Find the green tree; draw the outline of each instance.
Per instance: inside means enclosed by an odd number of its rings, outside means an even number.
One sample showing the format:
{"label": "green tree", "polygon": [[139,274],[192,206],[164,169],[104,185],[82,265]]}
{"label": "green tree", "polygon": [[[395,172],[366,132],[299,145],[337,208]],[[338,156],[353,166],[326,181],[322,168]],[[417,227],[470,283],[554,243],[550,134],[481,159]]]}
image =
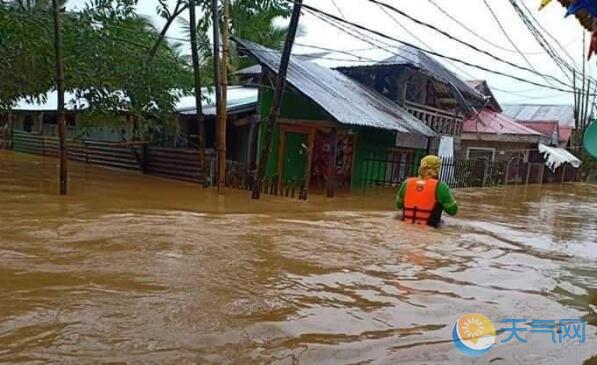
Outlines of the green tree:
{"label": "green tree", "polygon": [[[191,85],[191,75],[189,65],[180,52],[180,45],[163,42],[156,50],[152,60],[148,63],[148,56],[160,34],[149,21],[135,13],[135,1],[120,1],[94,0],[81,12],[67,12],[64,17],[64,44],[66,87],[68,91],[76,92],[90,103],[88,116],[108,114],[124,110],[130,112],[138,122],[140,135],[150,136],[159,134],[167,122],[171,122],[175,103],[182,94],[188,92]],[[7,85],[0,90],[0,105],[7,109],[20,97],[41,98],[53,87],[53,62],[52,33],[46,30],[51,23],[51,13],[44,7],[23,8],[19,6],[0,6],[0,58],[14,60],[14,62],[3,62],[0,68],[0,75]]]}
{"label": "green tree", "polygon": [[[274,21],[286,19],[290,16],[291,10],[287,1],[279,0],[233,0],[230,4],[230,17],[229,32],[231,36],[247,39],[274,49],[282,50],[288,27],[276,25]],[[207,85],[213,85],[212,65],[213,65],[211,31],[210,0],[197,1],[204,15],[198,19],[197,27],[199,48],[202,60],[202,67]],[[230,72],[254,63],[245,59],[241,60],[232,47],[230,66]],[[189,25],[186,19],[180,18],[180,22],[187,32]]]}

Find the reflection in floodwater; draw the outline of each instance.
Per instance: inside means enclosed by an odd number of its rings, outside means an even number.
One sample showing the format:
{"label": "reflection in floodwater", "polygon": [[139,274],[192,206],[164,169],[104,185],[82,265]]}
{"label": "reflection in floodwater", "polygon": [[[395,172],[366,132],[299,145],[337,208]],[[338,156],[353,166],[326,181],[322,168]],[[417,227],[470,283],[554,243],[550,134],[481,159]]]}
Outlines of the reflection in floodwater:
{"label": "reflection in floodwater", "polygon": [[[71,163],[71,196],[64,198],[56,195],[56,160],[0,152],[0,361],[9,363],[280,364],[579,364],[597,354],[597,188],[582,184],[518,187],[457,191],[463,214],[447,220],[441,231],[404,225],[394,219],[391,191],[334,199],[311,196],[308,202],[267,197],[261,201],[251,201],[247,193],[231,190],[223,197],[194,185]],[[478,311],[495,321],[505,318],[545,319],[582,318],[588,321],[586,343],[553,344],[548,334],[534,334],[527,343],[499,344],[481,360],[465,359],[451,343],[451,329],[459,315]]]}

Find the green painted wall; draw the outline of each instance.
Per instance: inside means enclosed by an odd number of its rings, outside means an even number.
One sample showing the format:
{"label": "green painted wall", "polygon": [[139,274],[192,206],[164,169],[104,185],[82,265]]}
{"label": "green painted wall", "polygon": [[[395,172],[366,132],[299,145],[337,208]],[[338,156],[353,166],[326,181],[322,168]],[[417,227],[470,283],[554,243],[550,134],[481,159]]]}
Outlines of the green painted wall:
{"label": "green painted wall", "polygon": [[[395,134],[390,131],[374,128],[361,127],[363,128],[352,129],[357,133],[353,176],[352,183],[352,188],[358,188],[363,186],[363,179],[365,176],[365,159],[372,154],[383,155],[387,157],[387,153],[389,148],[394,146],[395,142]],[[380,164],[369,164],[369,168],[368,175],[373,177],[377,176],[382,179],[385,172],[384,165]]]}
{"label": "green painted wall", "polygon": [[[305,96],[286,91],[284,95],[280,111],[280,117],[287,119],[320,120],[333,120],[324,110]],[[269,89],[260,89],[260,109],[263,120],[266,121],[270,113],[273,96],[273,91]]]}
{"label": "green painted wall", "polygon": [[[376,128],[362,127],[350,127],[351,131],[356,134],[354,164],[352,179],[352,188],[362,187],[365,174],[364,163],[367,156],[373,153],[387,157],[388,149],[395,145],[395,132]],[[306,97],[289,92],[287,92],[283,100],[280,114],[280,118],[318,121],[325,120],[334,120],[326,112]],[[262,122],[259,129],[259,146],[262,146],[266,129],[267,120],[271,107],[273,92],[268,89],[260,89],[260,109],[262,117]],[[272,142],[272,148],[266,171],[266,176],[270,177],[277,174],[277,163],[279,136],[279,128],[275,128]],[[382,179],[387,168],[382,164],[375,166],[370,164],[368,172],[369,176],[377,176]],[[419,161],[424,156],[425,150],[417,150],[415,154],[415,161]],[[299,166],[290,166],[290,170],[300,171],[304,165]],[[412,172],[416,175],[416,165]],[[263,149],[259,147],[259,155]]]}
{"label": "green painted wall", "polygon": [[282,173],[283,183],[286,184],[301,181],[305,175],[306,154],[303,145],[308,145],[309,136],[305,133],[288,132],[286,135],[284,157],[283,171]]}
{"label": "green painted wall", "polygon": [[[280,113],[280,118],[288,119],[313,120],[311,121],[333,120],[323,109],[304,96],[287,91],[284,95],[282,102]],[[261,156],[266,129],[273,98],[273,90],[261,88],[259,96],[260,113],[262,117],[261,123],[259,129],[258,155]],[[273,135],[271,153],[270,151],[266,172],[266,176],[271,177],[278,174],[277,167],[278,149],[280,130],[276,127]],[[292,171],[299,171],[304,168],[304,164],[299,167],[300,162],[295,162],[294,159],[288,169]]]}

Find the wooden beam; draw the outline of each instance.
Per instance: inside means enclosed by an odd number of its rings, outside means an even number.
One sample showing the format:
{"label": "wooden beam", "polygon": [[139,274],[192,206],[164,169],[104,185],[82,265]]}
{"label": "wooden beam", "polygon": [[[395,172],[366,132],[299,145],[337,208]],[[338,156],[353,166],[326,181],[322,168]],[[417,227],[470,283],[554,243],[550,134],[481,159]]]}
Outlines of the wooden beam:
{"label": "wooden beam", "polygon": [[[201,91],[201,74],[199,57],[198,52],[197,32],[196,7],[196,0],[189,0],[189,21],[190,25],[189,29],[190,33],[192,62],[194,79],[194,89],[196,113],[196,121],[198,125],[198,147],[200,151],[199,158],[200,168],[205,177],[207,175],[206,171],[205,150],[206,137],[205,128],[205,122],[202,108]],[[207,179],[206,178],[203,185],[207,185]]]}
{"label": "wooden beam", "polygon": [[219,151],[218,156],[218,192],[223,195],[225,186],[226,170],[227,136],[227,98],[228,76],[228,62],[229,44],[228,40],[229,36],[228,32],[229,22],[229,0],[223,0],[223,7],[222,42],[223,47],[221,64],[220,89],[221,96],[220,109],[218,115],[218,147]]}
{"label": "wooden beam", "polygon": [[58,105],[57,106],[57,119],[59,139],[60,172],[59,177],[59,189],[60,195],[67,195],[67,161],[66,138],[66,132],[64,108],[65,89],[64,80],[63,38],[62,36],[63,28],[60,2],[57,0],[52,0],[53,15],[54,21],[54,43],[55,59],[56,81]]}
{"label": "wooden beam", "polygon": [[252,199],[259,199],[260,195],[260,188],[271,148],[272,135],[274,131],[280,111],[283,95],[286,84],[286,77],[292,50],[297,30],[302,7],[302,0],[295,0],[289,27],[283,52],[281,57],[277,80],[268,123],[264,139],[264,145],[258,166],[258,169],[253,188],[252,195]]}
{"label": "wooden beam", "polygon": [[285,153],[286,131],[285,127],[280,127],[279,136],[278,150],[277,173],[278,177],[277,182],[277,191],[281,191],[283,175],[284,157]]}
{"label": "wooden beam", "polygon": [[335,193],[336,183],[336,173],[337,145],[337,131],[334,127],[331,131],[330,146],[330,154],[328,170],[328,174],[327,185],[326,189],[327,197],[334,197]]}
{"label": "wooden beam", "polygon": [[311,174],[312,157],[314,146],[315,133],[316,129],[312,129],[309,134],[308,148],[306,162],[305,161],[304,188],[300,199],[307,200],[309,190]]}

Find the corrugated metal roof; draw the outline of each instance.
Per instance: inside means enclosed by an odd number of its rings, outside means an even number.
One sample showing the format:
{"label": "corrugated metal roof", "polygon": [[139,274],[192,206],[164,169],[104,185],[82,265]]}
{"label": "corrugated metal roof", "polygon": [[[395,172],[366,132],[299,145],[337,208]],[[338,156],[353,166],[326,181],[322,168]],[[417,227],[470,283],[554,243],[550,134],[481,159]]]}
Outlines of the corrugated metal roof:
{"label": "corrugated metal roof", "polygon": [[[235,72],[236,75],[257,75],[262,73],[261,65],[257,64],[258,65],[253,65],[242,69]],[[324,57],[331,52],[315,52],[317,53],[312,53],[296,55],[293,55],[293,57],[296,57],[306,61],[316,61],[316,60]]]}
{"label": "corrugated metal roof", "polygon": [[[311,62],[305,62],[291,56],[287,77],[287,82],[300,92],[312,100],[339,122],[345,124],[381,128],[411,134],[420,134],[430,137],[438,137],[437,133],[399,106],[382,95],[364,86],[338,71],[322,67]],[[280,52],[269,49],[253,42],[239,39],[234,39],[245,51],[252,55],[273,72],[278,73],[281,56]]]}
{"label": "corrugated metal roof", "polygon": [[523,104],[509,104],[507,105],[502,105],[505,114],[517,120],[528,121],[544,121],[557,120],[560,126],[574,126],[574,107],[571,105],[545,105]]}
{"label": "corrugated metal roof", "polygon": [[547,137],[552,138],[555,132],[559,136],[559,127],[557,121],[519,121],[519,123],[542,134]]}
{"label": "corrugated metal roof", "polygon": [[504,135],[514,135],[535,136],[540,137],[542,134],[517,122],[504,114],[485,109],[479,113],[478,118],[472,118],[463,122],[463,133],[478,133]]}
{"label": "corrugated metal roof", "polygon": [[484,95],[489,98],[489,105],[497,112],[504,112],[500,104],[496,98],[488,84],[486,80],[467,80],[466,83],[470,86]]}
{"label": "corrugated metal roof", "polygon": [[[227,90],[227,109],[229,113],[249,111],[256,108],[258,100],[258,88],[239,86],[229,86]],[[195,96],[186,96],[179,99],[174,109],[181,114],[196,114]],[[206,88],[202,88],[202,96],[208,100],[202,104],[202,110],[204,115],[216,115],[215,96],[215,92],[212,88],[211,92]]]}
{"label": "corrugated metal roof", "polygon": [[574,128],[572,127],[561,127],[560,125],[559,131],[559,135],[560,143],[566,145],[570,139]]}
{"label": "corrugated metal roof", "polygon": [[[32,99],[22,98],[18,100],[15,106],[11,110],[20,111],[56,111],[58,103],[57,98],[57,91],[50,91],[43,95],[40,103]],[[87,100],[83,98],[79,98],[75,93],[65,92],[65,110],[82,110],[89,107]]]}
{"label": "corrugated metal roof", "polygon": [[440,63],[422,51],[405,45],[398,48],[397,54],[384,60],[379,63],[381,65],[409,65],[416,68],[434,78],[440,81],[453,84],[460,92],[467,96],[480,100],[484,100],[484,95],[469,85],[455,74]]}

